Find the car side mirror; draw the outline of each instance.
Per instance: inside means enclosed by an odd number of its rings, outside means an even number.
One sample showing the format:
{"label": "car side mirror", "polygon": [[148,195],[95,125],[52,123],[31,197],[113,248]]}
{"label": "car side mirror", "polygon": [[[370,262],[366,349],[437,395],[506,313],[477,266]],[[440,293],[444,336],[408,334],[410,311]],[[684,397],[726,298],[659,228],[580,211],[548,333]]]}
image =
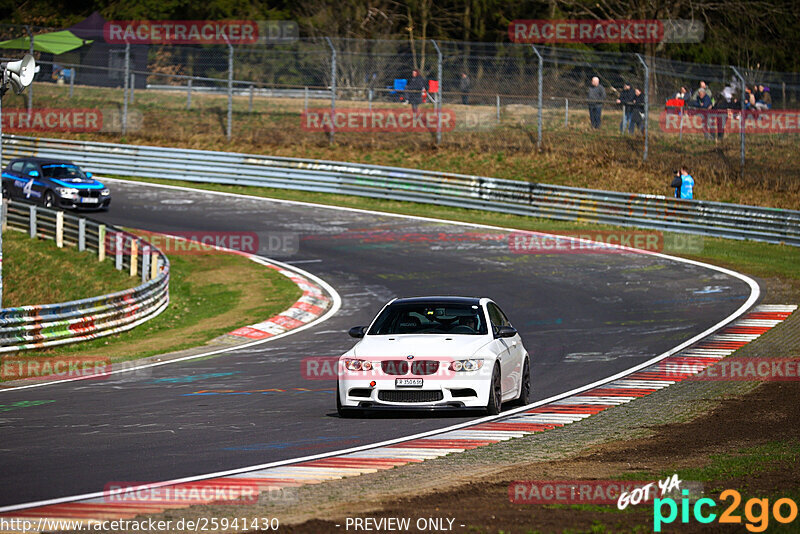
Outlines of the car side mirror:
{"label": "car side mirror", "polygon": [[93,176],[91,172],[86,172],[85,174],[87,178],[92,178],[92,176]]}
{"label": "car side mirror", "polygon": [[352,327],[348,332],[348,336],[355,338],[363,338],[365,334],[366,328],[365,326],[355,326],[357,327]]}
{"label": "car side mirror", "polygon": [[514,337],[518,333],[516,329],[510,326],[501,326],[497,328],[496,337],[501,338],[507,338]]}
{"label": "car side mirror", "polygon": [[39,172],[35,170],[28,172],[28,176],[34,178],[39,177]]}

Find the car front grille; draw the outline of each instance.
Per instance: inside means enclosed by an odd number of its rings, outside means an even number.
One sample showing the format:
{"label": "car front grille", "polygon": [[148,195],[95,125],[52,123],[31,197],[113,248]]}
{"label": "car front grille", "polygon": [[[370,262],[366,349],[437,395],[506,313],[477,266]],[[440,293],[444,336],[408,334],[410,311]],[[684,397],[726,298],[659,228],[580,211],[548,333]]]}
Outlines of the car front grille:
{"label": "car front grille", "polygon": [[384,373],[390,375],[404,375],[408,374],[410,369],[411,374],[422,376],[435,374],[439,368],[439,362],[435,360],[420,360],[411,362],[400,360],[387,360],[381,362],[381,367]]}
{"label": "car front grille", "polygon": [[379,391],[378,396],[379,400],[388,402],[409,403],[426,403],[439,401],[443,399],[443,392],[439,390],[387,390],[385,391]]}
{"label": "car front grille", "polygon": [[78,193],[80,197],[99,198],[100,196],[100,190],[98,189],[81,189]]}
{"label": "car front grille", "polygon": [[431,375],[437,372],[439,366],[439,362],[435,360],[421,360],[412,362],[411,367],[411,373],[415,375]]}
{"label": "car front grille", "polygon": [[394,375],[404,375],[408,373],[409,369],[409,362],[402,360],[386,360],[381,362],[381,366],[382,370],[385,374]]}

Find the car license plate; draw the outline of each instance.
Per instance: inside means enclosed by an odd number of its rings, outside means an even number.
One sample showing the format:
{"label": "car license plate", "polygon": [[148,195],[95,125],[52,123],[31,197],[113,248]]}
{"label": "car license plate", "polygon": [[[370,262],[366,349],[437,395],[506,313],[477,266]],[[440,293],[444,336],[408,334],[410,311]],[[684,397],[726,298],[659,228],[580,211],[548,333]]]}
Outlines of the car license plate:
{"label": "car license plate", "polygon": [[87,197],[83,197],[81,198],[80,199],[81,203],[96,203],[100,200],[97,198]]}
{"label": "car license plate", "polygon": [[396,387],[423,387],[423,379],[419,378],[396,378]]}

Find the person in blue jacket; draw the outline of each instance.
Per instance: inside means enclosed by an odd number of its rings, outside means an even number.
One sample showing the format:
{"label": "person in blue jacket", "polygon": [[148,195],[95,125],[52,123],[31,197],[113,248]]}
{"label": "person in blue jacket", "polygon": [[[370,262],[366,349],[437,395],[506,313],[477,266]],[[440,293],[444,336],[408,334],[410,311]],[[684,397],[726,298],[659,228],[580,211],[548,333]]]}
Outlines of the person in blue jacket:
{"label": "person in blue jacket", "polygon": [[676,172],[673,180],[669,186],[675,188],[675,198],[686,199],[692,199],[693,197],[694,179],[688,172],[685,166],[682,166],[679,172]]}

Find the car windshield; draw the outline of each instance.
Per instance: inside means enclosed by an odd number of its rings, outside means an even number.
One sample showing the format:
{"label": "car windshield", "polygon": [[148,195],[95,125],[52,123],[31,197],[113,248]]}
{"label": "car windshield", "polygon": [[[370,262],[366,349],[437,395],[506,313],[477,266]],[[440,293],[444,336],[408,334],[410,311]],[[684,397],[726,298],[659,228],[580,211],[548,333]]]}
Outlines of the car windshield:
{"label": "car windshield", "polygon": [[76,165],[62,164],[50,164],[46,165],[42,165],[42,170],[44,177],[65,180],[82,179],[86,177],[82,170]]}
{"label": "car windshield", "polygon": [[483,312],[478,305],[451,303],[424,302],[392,304],[383,310],[367,335],[429,334],[484,335],[488,332]]}

